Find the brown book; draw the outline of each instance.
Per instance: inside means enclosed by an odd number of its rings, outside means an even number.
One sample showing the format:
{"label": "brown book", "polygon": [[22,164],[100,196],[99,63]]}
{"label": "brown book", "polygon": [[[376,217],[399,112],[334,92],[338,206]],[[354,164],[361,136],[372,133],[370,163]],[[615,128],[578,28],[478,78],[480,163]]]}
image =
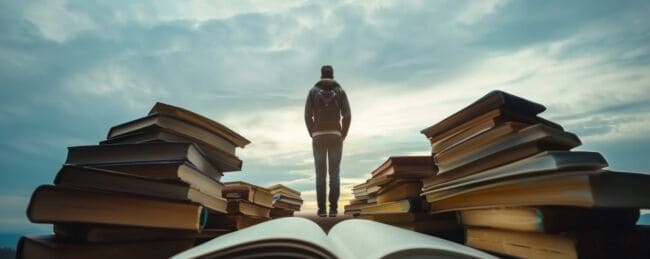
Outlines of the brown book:
{"label": "brown book", "polygon": [[407,199],[399,201],[390,202],[364,207],[360,210],[362,214],[376,214],[397,213],[401,213],[420,212],[425,211],[425,208],[429,206],[423,200],[419,198],[413,199]]}
{"label": "brown book", "polygon": [[272,208],[262,206],[249,202],[245,200],[228,200],[228,214],[241,214],[249,216],[261,217],[268,218],[270,217],[270,209]]}
{"label": "brown book", "polygon": [[[467,171],[469,166],[477,169],[468,170],[473,173],[511,162],[548,150],[568,150],[580,145],[581,143],[577,136],[571,133],[554,129],[542,124],[537,124],[517,131],[516,133],[507,135],[501,138],[491,139],[489,134],[485,134],[486,140],[482,139],[482,136],[478,136],[468,143],[466,147],[462,144],[456,148],[462,148],[461,151],[453,153],[446,157],[441,157],[444,153],[436,156],[442,164],[437,164],[439,169],[438,174],[451,173],[458,171]],[[509,130],[517,130],[512,124],[509,127],[507,124],[503,126]],[[479,144],[471,145],[475,142],[480,142]],[[493,158],[499,156],[499,160]]]}
{"label": "brown book", "polygon": [[300,211],[301,207],[301,205],[292,204],[281,200],[278,200],[274,202],[274,208],[280,208],[293,211]]}
{"label": "brown book", "polygon": [[168,181],[183,182],[194,185],[199,185],[201,182],[206,181],[220,180],[221,175],[217,175],[217,177],[210,176],[195,168],[192,164],[187,161],[179,160],[173,160],[171,161],[157,161],[136,163],[96,164],[92,165],[93,168],[97,168],[120,172],[122,173],[163,181]]}
{"label": "brown book", "polygon": [[65,241],[58,239],[53,236],[41,236],[37,237],[23,237],[19,240],[16,258],[22,258],[26,259],[37,258],[52,258],[83,259],[92,258],[96,259],[131,258],[168,258],[194,246],[195,239],[166,240],[156,241],[130,242],[102,243],[85,243]]}
{"label": "brown book", "polygon": [[198,203],[209,209],[219,212],[226,213],[227,209],[227,203],[225,199],[221,198],[221,190],[224,186],[215,180],[207,179],[209,181],[202,184],[209,187],[204,191],[185,183],[169,182],[164,182],[118,172],[79,166],[64,166],[57,175],[54,182],[58,186],[85,189],[91,189],[115,192],[129,193],[139,195],[151,196],[182,201]]}
{"label": "brown book", "polygon": [[289,197],[295,198],[297,199],[301,199],[301,193],[284,185],[280,184],[276,184],[274,185],[266,188],[274,195],[279,194],[283,194]]}
{"label": "brown book", "polygon": [[215,121],[185,109],[171,105],[159,102],[157,102],[152,108],[149,113],[149,115],[158,114],[164,115],[180,119],[201,127],[215,134],[223,137],[236,146],[242,148],[251,142],[227,127]]}
{"label": "brown book", "polygon": [[300,206],[303,204],[303,200],[300,198],[296,198],[292,196],[288,196],[283,193],[277,193],[273,195],[272,198],[274,202],[280,201],[291,204],[295,205]]}
{"label": "brown book", "polygon": [[55,224],[53,230],[57,238],[69,241],[94,243],[99,242],[107,243],[108,242],[132,242],[162,240],[195,239],[202,239],[213,238],[230,232],[230,230],[222,229],[203,229],[199,232],[190,230],[185,230],[154,228],[130,227],[107,225],[71,224]]}
{"label": "brown book", "polygon": [[514,208],[497,208],[460,211],[460,220],[463,225],[475,227],[487,227],[507,230],[555,233],[573,231],[583,231],[595,229],[599,229],[632,228],[636,223],[639,217],[639,209],[590,209],[574,207],[516,207]]}
{"label": "brown book", "polygon": [[[517,116],[511,116],[505,111],[500,109],[496,109],[468,121],[454,129],[455,134],[440,140],[431,144],[433,154],[437,154],[443,152],[447,149],[451,148],[460,143],[462,143],[476,136],[494,128],[506,122],[513,122],[518,121],[513,117]],[[529,124],[529,123],[520,122],[520,123]]]}
{"label": "brown book", "polygon": [[[502,91],[492,91],[478,100],[468,106],[437,123],[421,131],[421,133],[431,140],[431,144],[439,140],[459,132],[456,128],[466,122],[494,110],[499,109],[511,112],[511,113],[534,118],[538,114],[547,109],[542,105]],[[548,123],[552,125],[554,123]]]}
{"label": "brown book", "polygon": [[206,227],[215,228],[220,228],[234,230],[238,230],[246,228],[269,220],[269,217],[259,217],[243,215],[216,215],[213,217],[209,217]]}
{"label": "brown book", "polygon": [[424,212],[412,212],[408,213],[398,213],[376,214],[371,214],[359,215],[358,218],[376,221],[388,224],[396,224],[413,222],[420,221],[450,220],[457,221],[456,213],[450,212],[452,213],[431,214]]}
{"label": "brown book", "polygon": [[202,139],[194,138],[173,130],[159,127],[154,125],[145,128],[106,140],[100,142],[101,145],[114,144],[144,143],[155,142],[177,142],[194,143],[199,146],[209,160],[219,168],[222,172],[237,171],[241,170],[242,162],[239,158],[234,155],[234,146],[232,151],[225,151],[222,149],[206,142]]}
{"label": "brown book", "polygon": [[402,176],[411,175],[415,175],[419,177],[427,176],[435,174],[433,161],[431,156],[393,156],[388,158],[385,162],[371,173],[373,178],[383,175],[396,175]]}
{"label": "brown book", "polygon": [[438,212],[498,207],[545,206],[569,206],[603,208],[650,208],[650,175],[633,173],[627,173],[604,171],[583,171],[579,172],[568,172],[517,179],[478,186],[463,188],[452,189],[440,192],[433,191],[425,193],[427,201],[431,203],[431,211]]}
{"label": "brown book", "polygon": [[423,192],[434,190],[439,191],[473,185],[482,185],[491,182],[502,181],[505,179],[511,179],[531,176],[536,175],[556,173],[562,171],[593,170],[598,170],[608,166],[607,161],[598,152],[570,151],[545,151],[536,155],[474,174],[453,179],[454,175],[445,174],[423,179]]}
{"label": "brown book", "polygon": [[508,137],[531,125],[517,122],[506,122],[499,126],[484,132],[467,140],[447,149],[442,152],[438,153],[433,157],[438,166],[450,164],[465,159],[473,153],[478,151],[483,148],[499,141],[503,141]]}
{"label": "brown book", "polygon": [[147,162],[188,161],[190,164],[203,173],[216,179],[220,179],[222,175],[218,168],[211,164],[202,151],[196,145],[189,143],[143,143],[139,144],[124,144],[83,146],[68,147],[68,155],[65,163],[73,165],[91,165],[96,168],[98,165],[115,164],[125,164],[130,163],[137,164]]}
{"label": "brown book", "polygon": [[459,232],[462,234],[462,228],[455,219],[442,219],[438,220],[427,220],[404,223],[390,224],[398,227],[421,233],[432,234],[440,233]]}
{"label": "brown book", "polygon": [[222,192],[222,197],[229,199],[242,199],[265,207],[272,208],[273,206],[273,196],[269,190],[265,188],[256,185],[241,181],[237,181],[235,182],[226,182],[224,188]]}
{"label": "brown book", "polygon": [[271,218],[290,217],[294,215],[294,210],[279,208],[272,208],[270,214]]}
{"label": "brown book", "polygon": [[583,232],[556,234],[549,234],[534,232],[516,231],[471,227],[466,229],[466,245],[483,250],[507,256],[527,258],[650,258],[650,229],[644,228],[638,228],[606,231],[598,230]]}
{"label": "brown book", "polygon": [[354,216],[358,216],[361,212],[362,209],[366,207],[371,207],[376,205],[378,203],[374,202],[367,202],[367,199],[365,203],[355,204],[349,204],[344,206],[344,215]]}
{"label": "brown book", "polygon": [[[579,145],[579,141],[575,135],[569,133],[561,135],[554,135],[545,131],[545,126],[536,125],[540,127],[533,126],[526,129],[534,135],[537,135],[534,140],[518,144],[510,144],[517,142],[514,141],[503,146],[499,147],[485,149],[474,155],[466,161],[461,164],[449,165],[446,170],[441,166],[438,175],[423,179],[425,189],[430,186],[439,185],[449,181],[461,179],[512,163],[534,156],[547,151],[563,151],[575,146]],[[512,140],[518,137],[512,136]],[[523,135],[530,135],[526,133]]]}
{"label": "brown book", "polygon": [[377,194],[377,203],[380,204],[411,198],[415,198],[419,197],[422,187],[422,182],[418,180],[414,181],[396,181],[390,184],[383,187]]}
{"label": "brown book", "polygon": [[32,195],[27,211],[28,220],[35,223],[75,223],[106,224],[128,226],[180,229],[199,231],[202,227],[204,222],[201,217],[206,213],[201,205],[191,203],[181,202],[144,196],[120,193],[84,190],[65,187],[59,187],[44,185],[37,188]]}

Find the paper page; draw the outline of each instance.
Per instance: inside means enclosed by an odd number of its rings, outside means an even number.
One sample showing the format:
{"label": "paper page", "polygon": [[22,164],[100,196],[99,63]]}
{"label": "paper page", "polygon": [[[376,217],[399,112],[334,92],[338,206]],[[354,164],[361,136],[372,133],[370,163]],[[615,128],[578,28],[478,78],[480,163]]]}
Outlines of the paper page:
{"label": "paper page", "polygon": [[339,223],[330,230],[329,235],[331,241],[342,258],[460,258],[497,258],[491,255],[469,247],[449,241],[435,237],[368,220],[354,219],[350,219]]}
{"label": "paper page", "polygon": [[266,240],[270,241],[280,239],[300,240],[322,248],[338,255],[326,234],[322,230],[317,224],[307,219],[295,217],[289,217],[272,220],[231,233],[219,237],[193,248],[171,257],[176,259],[187,258],[193,258],[211,253],[217,251],[233,248],[243,244],[254,242],[258,242]]}

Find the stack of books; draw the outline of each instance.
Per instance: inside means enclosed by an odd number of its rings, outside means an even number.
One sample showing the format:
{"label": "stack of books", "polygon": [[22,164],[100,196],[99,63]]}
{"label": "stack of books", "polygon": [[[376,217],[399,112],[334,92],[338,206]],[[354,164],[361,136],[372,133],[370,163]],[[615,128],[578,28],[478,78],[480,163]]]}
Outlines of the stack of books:
{"label": "stack of books", "polygon": [[[364,196],[357,196],[345,208],[345,214],[351,214],[359,218],[372,220],[412,230],[417,232],[441,235],[445,235],[461,230],[458,224],[454,213],[432,215],[428,213],[428,205],[421,196],[422,178],[433,176],[436,172],[431,156],[394,156],[389,158],[381,165],[371,173],[372,177],[362,184],[355,186],[354,193],[363,193]],[[363,185],[363,192],[358,189]]]}
{"label": "stack of books", "polygon": [[271,210],[271,218],[288,217],[293,216],[295,211],[300,211],[303,201],[301,197],[301,193],[284,185],[279,184],[268,187],[268,188],[273,196],[273,207]]}
{"label": "stack of books", "polygon": [[242,162],[235,155],[235,147],[244,147],[249,141],[221,124],[184,109],[161,103],[157,103],[146,117],[112,127],[106,140],[97,145],[69,147],[66,162],[56,176],[53,185],[42,185],[34,191],[26,214],[31,222],[54,224],[54,235],[42,237],[23,237],[19,243],[18,253],[20,258],[119,258],[168,257],[191,247],[196,243],[229,232],[223,229],[205,228],[209,217],[228,213],[228,202],[221,196],[224,185],[219,181],[224,172],[240,170]]}
{"label": "stack of books", "polygon": [[239,230],[265,221],[270,219],[270,212],[273,205],[272,193],[267,189],[253,184],[241,181],[235,182],[227,182],[222,192],[223,197],[228,200],[227,214],[214,217],[208,222],[208,226],[215,228],[223,228],[231,230]]}
{"label": "stack of books", "polygon": [[605,159],[597,152],[569,151],[582,143],[575,134],[563,130],[562,126],[537,116],[546,109],[543,105],[500,91],[494,91],[438,123],[422,131],[430,141],[438,173],[423,180],[422,194],[430,204],[430,213],[458,212],[460,221],[466,228],[466,245],[503,255],[518,257],[572,258],[581,257],[649,257],[650,251],[646,244],[650,241],[650,231],[634,226],[641,208],[650,208],[650,175],[634,173],[613,172],[605,169],[608,165]]}
{"label": "stack of books", "polygon": [[366,182],[353,186],[352,190],[353,198],[349,202],[349,204],[344,206],[344,215],[353,216],[358,216],[363,208],[372,206],[376,204],[376,198],[370,196],[367,190],[367,180]]}

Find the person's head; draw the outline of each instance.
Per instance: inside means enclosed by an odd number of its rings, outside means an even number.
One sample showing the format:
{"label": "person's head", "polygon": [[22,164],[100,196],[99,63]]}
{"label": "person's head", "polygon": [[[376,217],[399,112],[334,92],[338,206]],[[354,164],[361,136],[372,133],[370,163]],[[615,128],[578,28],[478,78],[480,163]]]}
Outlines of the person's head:
{"label": "person's head", "polygon": [[321,68],[321,79],[330,78],[328,79],[333,79],[333,72],[334,74],[333,67],[330,65],[323,65]]}

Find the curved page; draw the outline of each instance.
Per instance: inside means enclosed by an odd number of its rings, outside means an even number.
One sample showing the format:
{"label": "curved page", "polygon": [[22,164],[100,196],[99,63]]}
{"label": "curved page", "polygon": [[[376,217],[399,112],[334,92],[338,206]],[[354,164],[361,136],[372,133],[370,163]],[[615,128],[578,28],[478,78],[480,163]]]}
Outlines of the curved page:
{"label": "curved page", "polygon": [[329,233],[330,239],[336,250],[340,252],[341,258],[429,258],[433,257],[440,258],[497,258],[491,255],[463,245],[431,236],[368,220],[352,219],[339,223],[332,228]]}
{"label": "curved page", "polygon": [[184,258],[195,258],[212,254],[221,254],[226,253],[230,250],[239,252],[242,247],[256,247],[263,243],[273,243],[279,245],[276,241],[286,241],[288,247],[297,247],[301,244],[322,250],[321,252],[329,252],[336,255],[332,245],[327,236],[318,225],[308,219],[293,217],[289,217],[272,220],[219,237],[193,248],[176,255],[173,258],[179,259]]}

